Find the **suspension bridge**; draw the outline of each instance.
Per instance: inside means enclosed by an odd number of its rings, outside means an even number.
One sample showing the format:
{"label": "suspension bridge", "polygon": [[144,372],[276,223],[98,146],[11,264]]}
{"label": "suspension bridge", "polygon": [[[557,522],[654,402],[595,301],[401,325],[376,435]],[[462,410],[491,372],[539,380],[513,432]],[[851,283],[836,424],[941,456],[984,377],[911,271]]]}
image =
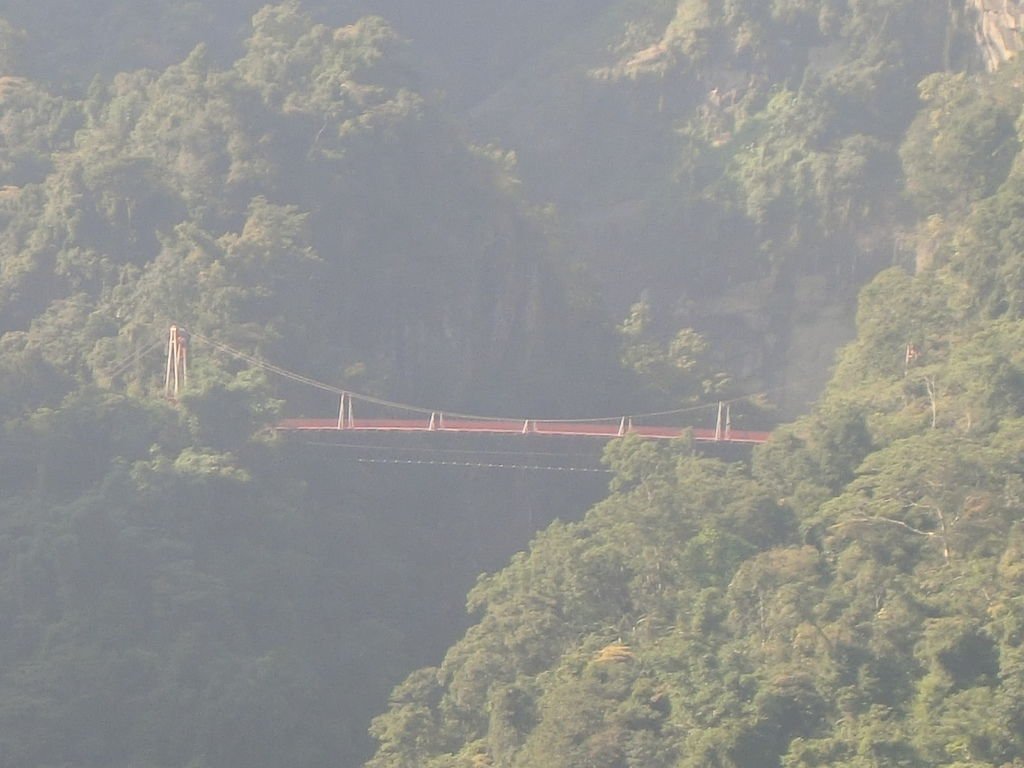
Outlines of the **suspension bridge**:
{"label": "suspension bridge", "polygon": [[688,435],[696,442],[722,442],[744,444],[757,444],[767,442],[768,432],[733,429],[728,422],[717,424],[715,428],[702,428],[635,424],[632,417],[609,417],[603,420],[586,421],[537,419],[504,419],[495,417],[461,418],[449,416],[442,412],[432,412],[428,418],[392,419],[360,419],[345,415],[343,404],[339,419],[318,419],[300,418],[282,419],[274,428],[280,432],[297,432],[432,433],[498,435],[526,435],[556,437],[596,438],[604,440],[631,435],[651,439],[677,439]]}
{"label": "suspension bridge", "polygon": [[[190,342],[196,340],[217,351],[271,374],[332,394],[338,398],[338,413],[330,418],[284,418],[272,427],[277,433],[369,435],[383,436],[420,433],[453,436],[529,436],[533,438],[582,438],[606,441],[631,435],[646,439],[667,440],[689,437],[695,442],[749,445],[767,442],[769,432],[733,429],[730,406],[744,398],[654,413],[610,416],[582,419],[516,418],[468,414],[416,406],[349,391],[286,369],[202,335],[172,325],[167,346],[165,396],[174,401],[185,391],[188,374]],[[692,417],[701,411],[714,415],[714,426],[674,425],[667,422],[688,415]],[[362,415],[362,407],[372,407],[377,413]]]}

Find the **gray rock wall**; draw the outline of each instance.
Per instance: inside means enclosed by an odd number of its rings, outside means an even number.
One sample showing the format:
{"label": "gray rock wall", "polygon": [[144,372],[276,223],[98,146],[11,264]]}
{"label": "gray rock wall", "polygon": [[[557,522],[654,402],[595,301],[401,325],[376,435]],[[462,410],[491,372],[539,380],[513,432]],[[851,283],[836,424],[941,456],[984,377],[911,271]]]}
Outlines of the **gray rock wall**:
{"label": "gray rock wall", "polygon": [[1016,0],[967,0],[968,9],[975,14],[975,34],[983,55],[986,67],[991,72],[1024,49],[1024,36],[1021,31],[1024,27],[1024,3]]}

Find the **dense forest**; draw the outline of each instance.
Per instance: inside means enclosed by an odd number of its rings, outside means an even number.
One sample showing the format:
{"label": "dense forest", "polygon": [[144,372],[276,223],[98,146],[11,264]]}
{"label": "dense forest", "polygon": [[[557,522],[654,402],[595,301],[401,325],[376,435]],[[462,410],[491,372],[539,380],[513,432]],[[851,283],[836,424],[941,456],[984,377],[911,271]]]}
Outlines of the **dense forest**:
{"label": "dense forest", "polygon": [[[1024,448],[1024,66],[1015,60],[1024,9],[985,0],[583,0],[422,4],[408,0],[34,3],[9,0],[0,9],[0,725],[0,764],[14,768],[231,768],[351,766],[374,768],[766,768],[1024,766]],[[736,424],[775,428],[767,444],[715,457],[689,441],[610,440],[595,473],[475,467],[465,445],[455,461],[371,463],[350,445],[285,437],[269,429],[281,416],[332,416],[338,400],[298,379],[444,410],[559,418],[678,410],[689,425],[712,426],[717,401],[730,400]],[[194,333],[188,387],[173,401],[163,395],[165,341],[172,322]],[[398,457],[438,458],[424,441]]]}

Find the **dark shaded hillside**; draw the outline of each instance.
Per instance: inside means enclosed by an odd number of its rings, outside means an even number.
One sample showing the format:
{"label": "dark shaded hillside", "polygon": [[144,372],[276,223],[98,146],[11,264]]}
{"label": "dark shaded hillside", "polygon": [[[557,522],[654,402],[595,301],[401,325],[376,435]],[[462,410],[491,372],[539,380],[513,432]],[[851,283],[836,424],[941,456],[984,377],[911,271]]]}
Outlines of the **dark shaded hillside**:
{"label": "dark shaded hillside", "polygon": [[[181,446],[200,442],[180,414],[165,406],[143,410],[122,398],[92,392],[23,421],[8,421],[0,445],[4,497],[0,505],[0,603],[9,619],[0,631],[0,745],[5,765],[297,765],[357,765],[368,754],[368,716],[384,707],[387,691],[409,669],[437,656],[463,621],[460,598],[480,571],[495,568],[552,515],[599,497],[601,481],[581,493],[580,484],[540,479],[532,473],[358,465],[337,450],[280,441],[255,443],[220,453]],[[493,499],[481,513],[479,498]]]}

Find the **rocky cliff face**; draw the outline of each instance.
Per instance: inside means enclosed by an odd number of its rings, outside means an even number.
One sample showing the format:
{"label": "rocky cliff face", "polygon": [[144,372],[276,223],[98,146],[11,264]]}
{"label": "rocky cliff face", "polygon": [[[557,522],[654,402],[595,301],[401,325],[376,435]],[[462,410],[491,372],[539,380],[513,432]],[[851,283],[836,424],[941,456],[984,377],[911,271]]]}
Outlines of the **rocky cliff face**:
{"label": "rocky cliff face", "polygon": [[968,8],[975,16],[975,34],[983,55],[986,67],[990,71],[997,69],[1000,65],[1017,55],[1024,47],[1024,3],[1016,0],[968,0]]}

